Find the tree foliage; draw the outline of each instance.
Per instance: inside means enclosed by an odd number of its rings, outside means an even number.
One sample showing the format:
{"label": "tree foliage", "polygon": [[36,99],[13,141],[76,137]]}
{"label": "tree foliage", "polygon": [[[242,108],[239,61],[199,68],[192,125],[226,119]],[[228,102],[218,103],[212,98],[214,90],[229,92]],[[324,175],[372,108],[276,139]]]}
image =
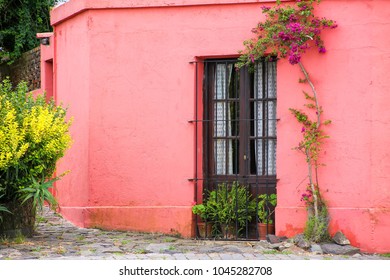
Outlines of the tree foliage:
{"label": "tree foliage", "polygon": [[0,0],[0,58],[3,62],[5,60],[11,63],[16,59],[24,52],[39,46],[39,41],[36,37],[36,33],[51,31],[50,20],[50,9],[56,4],[57,0]]}

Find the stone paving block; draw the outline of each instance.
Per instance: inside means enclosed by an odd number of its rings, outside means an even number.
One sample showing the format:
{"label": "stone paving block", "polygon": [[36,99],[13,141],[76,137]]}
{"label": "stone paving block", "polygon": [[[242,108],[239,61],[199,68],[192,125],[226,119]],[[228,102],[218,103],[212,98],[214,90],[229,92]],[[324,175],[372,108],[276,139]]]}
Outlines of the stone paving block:
{"label": "stone paving block", "polygon": [[211,259],[214,260],[221,260],[222,259],[219,253],[210,253],[208,254]]}
{"label": "stone paving block", "polygon": [[249,260],[256,260],[256,256],[254,254],[248,253],[243,253],[243,255],[244,259]]}
{"label": "stone paving block", "polygon": [[102,251],[102,253],[114,254],[119,253],[123,253],[123,252],[119,247],[115,246],[108,246],[110,247],[105,247]]}
{"label": "stone paving block", "polygon": [[158,243],[160,244],[155,244],[151,243],[153,244],[149,244],[145,249],[154,253],[159,253],[170,249],[171,244],[163,243],[164,244]]}
{"label": "stone paving block", "polygon": [[278,254],[277,253],[278,259],[283,260],[291,260],[292,259],[290,255]]}
{"label": "stone paving block", "polygon": [[180,253],[176,253],[172,255],[176,260],[187,260],[186,256],[184,255],[186,254]]}
{"label": "stone paving block", "polygon": [[138,260],[147,260],[148,258],[149,257],[145,254],[135,254]]}
{"label": "stone paving block", "polygon": [[233,255],[231,254],[225,253],[221,253],[220,256],[222,260],[234,260]]}
{"label": "stone paving block", "polygon": [[266,256],[263,254],[256,253],[255,255],[254,253],[255,258],[258,260],[267,260]]}
{"label": "stone paving block", "polygon": [[148,259],[155,260],[174,260],[174,256],[173,258],[172,255],[167,254],[153,253],[149,253],[151,254],[147,254]]}
{"label": "stone paving block", "polygon": [[198,254],[190,253],[185,253],[185,257],[189,260],[199,260],[199,258]]}
{"label": "stone paving block", "polygon": [[241,250],[238,246],[232,245],[226,245],[222,247],[224,252],[235,253],[242,253],[242,248]]}
{"label": "stone paving block", "polygon": [[138,260],[137,256],[134,254],[126,254],[125,257],[126,260]]}
{"label": "stone paving block", "polygon": [[211,260],[210,256],[206,254],[198,254],[199,260]]}

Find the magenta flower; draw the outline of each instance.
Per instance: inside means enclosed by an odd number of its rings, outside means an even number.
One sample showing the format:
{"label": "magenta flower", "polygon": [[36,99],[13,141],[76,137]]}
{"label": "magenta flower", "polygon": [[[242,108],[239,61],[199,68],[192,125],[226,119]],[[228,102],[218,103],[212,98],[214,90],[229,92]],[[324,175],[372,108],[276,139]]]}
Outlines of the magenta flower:
{"label": "magenta flower", "polygon": [[270,7],[264,6],[263,6],[260,8],[264,11],[262,12],[266,12],[270,10]]}
{"label": "magenta flower", "polygon": [[326,51],[325,47],[321,46],[320,48],[319,46],[319,53],[326,53]]}
{"label": "magenta flower", "polygon": [[298,52],[298,45],[296,44],[292,44],[291,47],[291,52],[295,53]]}
{"label": "magenta flower", "polygon": [[305,131],[305,127],[302,127],[301,132],[302,133],[306,132]]}
{"label": "magenta flower", "polygon": [[290,14],[289,21],[294,22],[296,22],[298,20],[296,16],[297,15],[292,14],[291,16]]}
{"label": "magenta flower", "polygon": [[316,28],[320,27],[320,23],[321,23],[319,19],[317,18],[316,18],[312,20],[312,24],[316,27],[318,27]]}
{"label": "magenta flower", "polygon": [[292,39],[292,36],[288,34],[287,35],[284,31],[280,31],[282,32],[279,32],[278,36],[281,40],[282,38],[282,41],[288,41]]}
{"label": "magenta flower", "polygon": [[295,33],[299,33],[303,31],[303,28],[301,24],[297,22],[292,22],[285,26],[290,30],[291,30],[291,32]]}
{"label": "magenta flower", "polygon": [[312,31],[315,35],[319,35],[321,32],[321,31],[318,27],[314,28],[311,28],[311,33]]}
{"label": "magenta flower", "polygon": [[254,55],[252,54],[250,54],[250,58],[252,63],[254,63],[255,62]]}
{"label": "magenta flower", "polygon": [[298,53],[290,53],[289,58],[288,57],[290,64],[292,64],[293,65],[299,63],[301,58],[301,55]]}
{"label": "magenta flower", "polygon": [[308,43],[303,44],[305,45],[303,45],[299,47],[303,50],[310,48],[309,47]]}

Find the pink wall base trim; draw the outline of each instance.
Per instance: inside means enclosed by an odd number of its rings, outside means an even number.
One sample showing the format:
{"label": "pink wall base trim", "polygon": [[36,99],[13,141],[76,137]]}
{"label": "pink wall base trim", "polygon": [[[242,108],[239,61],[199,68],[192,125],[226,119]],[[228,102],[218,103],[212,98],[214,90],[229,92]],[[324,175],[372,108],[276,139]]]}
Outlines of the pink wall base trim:
{"label": "pink wall base trim", "polygon": [[145,232],[157,232],[167,234],[179,234],[183,237],[189,238],[193,235],[194,228],[193,228],[191,207],[183,206],[173,206],[143,207],[109,206],[107,207],[102,206],[98,207],[61,207],[61,213],[65,218],[69,215],[75,225],[90,228],[94,228],[122,230]]}
{"label": "pink wall base trim", "polygon": [[86,209],[82,207],[63,207],[61,205],[58,212],[62,215],[61,216],[64,218],[69,221],[74,225],[80,227],[85,227],[85,221]]}
{"label": "pink wall base trim", "polygon": [[[388,231],[390,224],[388,218],[389,210],[385,208],[329,208],[330,222],[330,235],[332,236],[338,231],[343,232],[350,241],[352,246],[355,246],[361,249],[361,251],[371,253],[386,253],[390,251],[390,240],[388,237]],[[307,213],[304,207],[278,207],[276,211],[276,235],[283,236],[291,237],[304,231]]]}

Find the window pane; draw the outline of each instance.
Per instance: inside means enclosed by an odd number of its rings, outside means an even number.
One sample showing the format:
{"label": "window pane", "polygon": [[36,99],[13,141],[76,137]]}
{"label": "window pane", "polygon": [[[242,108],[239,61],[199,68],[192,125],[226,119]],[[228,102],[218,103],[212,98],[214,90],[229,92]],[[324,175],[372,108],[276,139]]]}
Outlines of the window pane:
{"label": "window pane", "polygon": [[254,129],[252,133],[251,131],[251,136],[259,137],[263,136],[264,128],[263,109],[263,102],[261,101],[257,101],[255,102],[251,102],[251,104],[250,109],[254,111],[253,117]]}
{"label": "window pane", "polygon": [[229,102],[229,106],[230,120],[229,119],[230,125],[230,131],[229,136],[238,136],[239,134],[239,102],[237,101],[231,101],[233,102]]}
{"label": "window pane", "polygon": [[215,168],[214,173],[218,175],[231,175],[239,173],[239,139],[214,139],[214,156]]}
{"label": "window pane", "polygon": [[250,174],[256,174],[260,176],[276,175],[276,139],[254,139],[250,141],[251,152],[250,161]]}
{"label": "window pane", "polygon": [[233,139],[232,142],[232,157],[233,159],[231,163],[232,165],[232,174],[239,174],[239,139]]}
{"label": "window pane", "polygon": [[266,65],[267,82],[266,87],[267,92],[266,97],[271,98],[276,98],[276,62],[267,62]]}
{"label": "window pane", "polygon": [[266,159],[267,159],[266,166],[266,172],[268,172],[264,175],[276,175],[276,140],[272,139],[270,139],[268,140]]}
{"label": "window pane", "polygon": [[256,92],[255,96],[258,100],[250,103],[250,110],[254,110],[254,130],[250,133],[255,139],[250,140],[250,147],[254,154],[251,155],[250,170],[251,174],[256,174],[261,176],[276,175],[276,91],[276,62],[263,62],[258,63],[255,68],[254,87]]}
{"label": "window pane", "polygon": [[221,100],[226,99],[226,71],[225,64],[217,64],[215,76],[215,82],[214,99]]}
{"label": "window pane", "polygon": [[266,136],[276,136],[276,101],[268,101],[267,104],[267,109],[268,121],[267,119],[268,128]]}
{"label": "window pane", "polygon": [[227,135],[226,122],[226,103],[224,102],[216,102],[214,105],[214,137],[224,137]]}
{"label": "window pane", "polygon": [[214,156],[215,168],[214,173],[217,174],[226,174],[226,140],[216,139],[218,140],[214,140]]}
{"label": "window pane", "polygon": [[[229,85],[228,87],[229,93],[228,95],[230,99],[239,99],[239,84],[240,86],[239,79],[239,71],[235,71],[232,63],[231,65],[230,76],[229,80],[228,81]],[[228,70],[229,72],[229,69]]]}
{"label": "window pane", "polygon": [[259,171],[262,169],[262,162],[263,161],[259,160],[259,155],[261,160],[262,156],[262,150],[260,151],[258,151],[259,147],[261,150],[262,148],[261,142],[256,142],[259,140],[256,140],[252,139],[251,141],[250,139],[249,156],[249,167],[250,173],[251,175],[255,175],[259,173],[263,173]]}
{"label": "window pane", "polygon": [[255,65],[254,90],[255,88],[255,98],[260,99],[265,97],[264,94],[264,89],[263,72],[263,64],[264,63],[260,62]]}
{"label": "window pane", "polygon": [[276,98],[276,61],[270,62],[260,62],[256,64],[255,69],[254,87],[256,92],[255,97],[259,99],[268,98]]}

